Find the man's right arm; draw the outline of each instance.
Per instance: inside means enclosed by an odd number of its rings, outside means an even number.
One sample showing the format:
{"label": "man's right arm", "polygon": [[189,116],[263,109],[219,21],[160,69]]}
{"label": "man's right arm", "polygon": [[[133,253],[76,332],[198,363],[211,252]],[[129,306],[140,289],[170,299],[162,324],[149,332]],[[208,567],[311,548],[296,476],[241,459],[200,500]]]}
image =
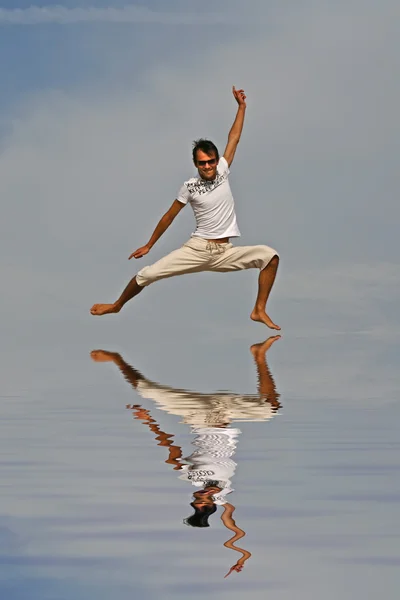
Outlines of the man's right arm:
{"label": "man's right arm", "polygon": [[129,257],[129,259],[134,258],[138,259],[146,255],[171,224],[180,211],[184,208],[185,204],[179,201],[180,200],[175,200],[167,212],[163,216],[158,223],[148,243],[142,247],[133,252]]}

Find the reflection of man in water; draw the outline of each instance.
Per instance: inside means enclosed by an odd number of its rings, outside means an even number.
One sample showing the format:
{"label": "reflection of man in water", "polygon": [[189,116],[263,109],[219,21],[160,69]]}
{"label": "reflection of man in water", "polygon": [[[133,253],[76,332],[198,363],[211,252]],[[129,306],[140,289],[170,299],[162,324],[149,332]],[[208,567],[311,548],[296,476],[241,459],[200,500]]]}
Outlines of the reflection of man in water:
{"label": "reflection of man in water", "polygon": [[251,555],[248,551],[235,546],[235,542],[246,535],[237,525],[232,517],[235,507],[225,499],[232,491],[231,482],[237,466],[233,459],[241,429],[229,427],[232,422],[245,421],[264,421],[272,418],[280,406],[274,382],[265,358],[266,352],[280,336],[274,336],[262,343],[253,345],[251,351],[256,362],[259,385],[258,395],[250,396],[227,393],[207,394],[172,388],[148,380],[139,372],[124,361],[120,354],[96,349],[90,354],[96,362],[112,361],[117,365],[127,380],[142,397],[154,400],[159,408],[171,414],[178,415],[183,418],[183,422],[189,424],[195,437],[192,443],[195,447],[191,455],[183,460],[181,447],[173,443],[173,436],[162,431],[150,412],[139,405],[127,405],[133,411],[134,417],[146,424],[155,435],[159,445],[169,447],[169,455],[166,462],[181,472],[180,478],[190,482],[199,489],[194,492],[191,505],[195,512],[183,522],[193,527],[209,527],[208,519],[217,509],[218,505],[223,506],[222,523],[235,534],[223,545],[243,555],[229,572],[242,570],[245,562]]}

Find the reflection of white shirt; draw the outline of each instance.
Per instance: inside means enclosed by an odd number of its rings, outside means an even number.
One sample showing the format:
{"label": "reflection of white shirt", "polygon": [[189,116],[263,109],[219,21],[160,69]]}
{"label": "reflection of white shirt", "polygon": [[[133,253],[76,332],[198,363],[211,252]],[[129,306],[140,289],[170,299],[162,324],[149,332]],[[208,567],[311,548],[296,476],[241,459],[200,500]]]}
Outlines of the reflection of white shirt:
{"label": "reflection of white shirt", "polygon": [[237,223],[233,198],[228,179],[229,171],[229,167],[225,158],[221,157],[217,166],[217,175],[215,180],[208,181],[198,177],[194,177],[185,182],[179,191],[177,199],[185,205],[189,202],[194,212],[196,223],[196,229],[193,235],[203,238],[216,239],[226,237],[236,237],[240,236],[240,232]]}
{"label": "reflection of white shirt", "polygon": [[182,464],[180,479],[190,481],[194,486],[203,487],[206,482],[211,480],[218,482],[218,487],[222,488],[221,492],[217,493],[213,497],[216,504],[224,504],[226,495],[232,491],[231,484],[231,480],[235,472],[236,464],[232,458],[236,448],[238,435],[241,433],[239,429],[221,428],[215,427],[193,427],[192,429],[195,434],[195,440],[191,443],[198,448],[188,457],[184,459],[189,464]]}

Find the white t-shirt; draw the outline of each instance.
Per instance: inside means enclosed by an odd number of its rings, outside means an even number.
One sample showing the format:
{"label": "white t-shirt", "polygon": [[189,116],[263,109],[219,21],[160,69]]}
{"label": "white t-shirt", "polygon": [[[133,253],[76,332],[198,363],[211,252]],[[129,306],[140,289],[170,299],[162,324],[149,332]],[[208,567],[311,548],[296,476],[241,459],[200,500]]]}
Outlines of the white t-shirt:
{"label": "white t-shirt", "polygon": [[224,157],[221,157],[217,166],[217,175],[215,180],[208,181],[198,177],[194,177],[185,182],[179,191],[177,199],[184,204],[190,203],[193,209],[196,221],[196,231],[191,235],[203,238],[210,239],[215,239],[227,237],[239,237],[240,233],[237,222],[233,198],[228,179],[229,171],[228,163]]}

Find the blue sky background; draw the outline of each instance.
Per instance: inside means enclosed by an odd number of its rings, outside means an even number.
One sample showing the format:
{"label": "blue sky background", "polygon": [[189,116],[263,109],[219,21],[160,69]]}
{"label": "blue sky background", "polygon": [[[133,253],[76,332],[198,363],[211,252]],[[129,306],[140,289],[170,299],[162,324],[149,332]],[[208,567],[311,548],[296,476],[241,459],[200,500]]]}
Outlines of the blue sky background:
{"label": "blue sky background", "polygon": [[[190,208],[183,212],[147,258],[134,263],[126,261],[130,253],[148,239],[157,222],[173,200],[182,182],[192,174],[191,141],[200,136],[212,137],[222,150],[236,110],[230,86],[244,87],[249,99],[244,133],[231,175],[243,243],[267,243],[281,252],[281,269],[272,303],[279,299],[280,321],[295,324],[292,304],[300,296],[315,304],[322,316],[331,310],[340,323],[334,329],[358,328],[357,315],[376,312],[376,299],[385,299],[388,313],[371,320],[371,331],[386,327],[398,298],[399,282],[398,207],[399,91],[399,43],[397,33],[398,4],[394,1],[318,3],[226,2],[173,2],[149,2],[139,5],[72,3],[47,5],[46,11],[26,4],[3,4],[0,12],[1,78],[0,194],[2,206],[0,249],[5,292],[2,298],[3,312],[37,322],[41,332],[49,320],[62,329],[59,314],[63,311],[63,322],[97,328],[87,311],[94,301],[112,301],[125,283],[146,261],[152,262],[187,239],[194,225]],[[222,302],[227,293],[232,314],[250,310],[255,290],[255,274],[250,272],[230,277],[199,276],[195,302],[201,318],[232,326],[230,313],[210,315],[207,306],[210,292]],[[139,300],[141,315],[149,317],[162,306],[167,317],[191,321],[190,283],[186,278],[161,283]],[[173,307],[182,295],[180,314]],[[27,292],[31,310],[25,311]]]}
{"label": "blue sky background", "polygon": [[[168,2],[149,2],[139,5],[74,3],[48,4],[45,11],[26,4],[3,3],[0,12],[0,60],[2,84],[0,130],[0,194],[3,212],[0,227],[0,262],[5,290],[1,300],[4,313],[11,317],[2,323],[3,333],[12,330],[13,318],[38,326],[41,335],[49,322],[61,329],[66,323],[83,325],[88,332],[108,327],[109,318],[95,325],[87,310],[94,301],[112,301],[125,283],[146,261],[151,262],[187,239],[194,225],[190,208],[184,211],[144,261],[128,262],[129,253],[147,241],[160,216],[170,206],[183,180],[192,174],[191,141],[201,135],[213,138],[222,150],[237,107],[231,96],[231,84],[246,88],[249,106],[242,140],[231,175],[243,243],[267,243],[281,252],[281,268],[272,302],[288,325],[309,328],[309,319],[323,319],[328,312],[335,316],[334,330],[359,329],[366,315],[371,314],[369,333],[375,335],[389,324],[395,336],[398,325],[392,322],[399,291],[398,199],[399,101],[399,43],[397,33],[398,4],[394,1],[318,3],[226,2]],[[191,322],[190,297],[212,330],[216,323],[230,327],[232,314],[248,314],[255,291],[255,274],[250,272],[228,277],[200,274],[194,301],[188,278],[165,282],[150,290],[138,308],[144,320],[159,310],[174,323]],[[222,307],[228,293],[230,310],[209,314],[208,299],[211,292]],[[315,308],[310,316],[296,314],[292,307],[301,298]],[[385,303],[385,311],[376,307],[377,301]],[[31,310],[25,311],[27,293]]]}
{"label": "blue sky background", "polygon": [[[397,308],[400,284],[398,231],[399,81],[398,3],[388,0],[379,4],[357,0],[322,4],[311,1],[286,3],[254,1],[245,4],[229,0],[214,3],[176,2],[149,2],[136,5],[73,3],[47,5],[47,13],[24,4],[3,4],[0,13],[0,58],[2,84],[0,130],[0,195],[3,213],[0,225],[0,265],[3,274],[2,335],[11,339],[16,325],[42,336],[49,330],[62,337],[79,329],[89,336],[122,335],[129,322],[143,338],[156,313],[173,328],[184,324],[201,336],[220,330],[245,336],[256,289],[256,273],[250,272],[217,278],[212,274],[199,274],[195,288],[188,277],[158,283],[116,319],[93,320],[88,311],[94,301],[112,301],[135,272],[185,241],[194,227],[190,207],[182,213],[148,256],[132,264],[126,257],[148,239],[157,222],[174,199],[183,180],[192,175],[191,140],[201,136],[211,137],[222,150],[236,110],[230,86],[244,87],[249,98],[244,134],[230,175],[244,244],[268,243],[281,254],[280,272],[271,301],[272,318],[291,330],[308,331],[316,324],[326,327],[326,314],[333,331],[361,331],[377,338],[398,333]],[[209,310],[210,293],[215,300],[213,312]],[[57,22],[44,23],[49,14]],[[115,12],[100,12],[109,5]]]}

